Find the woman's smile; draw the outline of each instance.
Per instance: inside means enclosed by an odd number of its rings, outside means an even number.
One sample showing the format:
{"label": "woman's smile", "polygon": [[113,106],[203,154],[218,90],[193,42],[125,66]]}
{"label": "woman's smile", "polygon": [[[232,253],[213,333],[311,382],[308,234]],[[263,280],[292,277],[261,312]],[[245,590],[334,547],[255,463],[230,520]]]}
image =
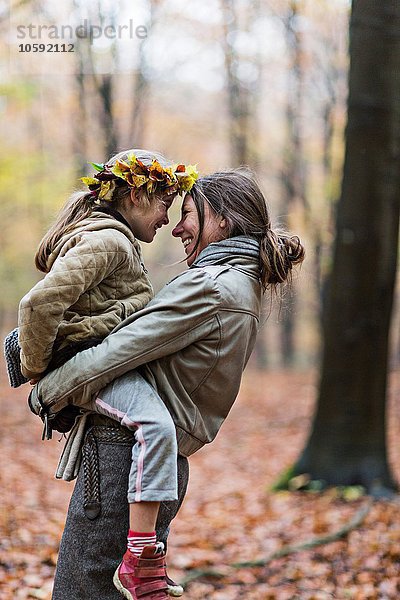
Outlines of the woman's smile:
{"label": "woman's smile", "polygon": [[199,218],[196,205],[191,195],[187,194],[184,200],[181,211],[181,219],[172,232],[172,236],[181,238],[187,258],[187,263],[189,267],[201,252],[205,248],[211,243],[223,239],[223,227],[225,227],[225,220],[220,216],[215,214],[209,205],[205,201],[204,208],[204,222],[200,240],[199,237],[200,229]]}

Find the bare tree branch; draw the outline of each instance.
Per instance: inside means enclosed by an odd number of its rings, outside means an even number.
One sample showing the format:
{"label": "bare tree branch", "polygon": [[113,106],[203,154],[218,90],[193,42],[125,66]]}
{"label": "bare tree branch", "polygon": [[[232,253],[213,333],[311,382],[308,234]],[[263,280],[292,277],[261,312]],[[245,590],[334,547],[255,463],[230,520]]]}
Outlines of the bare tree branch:
{"label": "bare tree branch", "polygon": [[[265,558],[253,561],[249,561],[234,563],[225,566],[235,569],[258,567],[263,567],[274,560],[302,551],[307,550],[334,542],[344,538],[352,531],[358,528],[363,522],[373,506],[373,499],[369,498],[351,519],[341,528],[331,534],[316,537],[301,544],[285,546]],[[201,577],[206,577],[221,578],[227,576],[227,571],[209,570],[194,570],[190,572],[181,583],[184,586],[193,581]]]}

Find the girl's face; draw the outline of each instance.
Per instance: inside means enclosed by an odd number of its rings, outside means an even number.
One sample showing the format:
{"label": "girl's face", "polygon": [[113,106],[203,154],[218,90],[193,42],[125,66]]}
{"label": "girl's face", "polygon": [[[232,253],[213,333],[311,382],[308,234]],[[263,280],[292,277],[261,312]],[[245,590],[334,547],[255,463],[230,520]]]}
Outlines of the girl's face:
{"label": "girl's face", "polygon": [[154,238],[158,229],[169,223],[168,215],[168,211],[174,199],[174,195],[165,195],[160,198],[154,198],[150,201],[150,205],[143,206],[132,193],[133,197],[127,207],[123,215],[127,220],[131,227],[134,235],[139,241],[150,243]]}
{"label": "girl's face", "polygon": [[172,236],[181,238],[187,258],[187,265],[191,265],[203,249],[213,242],[219,241],[225,237],[226,220],[219,215],[215,214],[207,202],[204,202],[204,225],[201,238],[195,252],[192,252],[196,244],[199,233],[199,219],[195,203],[189,193],[185,198],[181,210],[182,218],[172,231]]}

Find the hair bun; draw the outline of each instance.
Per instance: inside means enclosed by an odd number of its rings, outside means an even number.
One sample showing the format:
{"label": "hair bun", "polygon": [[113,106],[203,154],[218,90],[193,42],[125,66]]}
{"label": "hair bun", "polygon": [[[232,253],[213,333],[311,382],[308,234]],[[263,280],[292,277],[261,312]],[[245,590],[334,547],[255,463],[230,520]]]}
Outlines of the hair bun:
{"label": "hair bun", "polygon": [[261,248],[262,256],[262,262],[268,274],[268,283],[274,285],[281,284],[287,281],[290,283],[291,277],[291,272],[294,265],[300,264],[303,260],[305,255],[305,251],[298,236],[294,236],[282,231],[275,231],[269,228],[262,240]]}
{"label": "hair bun", "polygon": [[301,243],[300,238],[296,235],[292,236],[279,236],[278,239],[279,246],[285,251],[287,255],[287,259],[292,263],[296,264],[304,259],[305,250]]}

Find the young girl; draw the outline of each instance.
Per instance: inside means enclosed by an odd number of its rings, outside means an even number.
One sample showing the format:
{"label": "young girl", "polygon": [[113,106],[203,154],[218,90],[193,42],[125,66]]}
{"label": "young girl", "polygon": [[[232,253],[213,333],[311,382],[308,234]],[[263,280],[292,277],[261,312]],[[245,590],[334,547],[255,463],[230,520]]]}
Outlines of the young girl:
{"label": "young girl", "polygon": [[[176,195],[190,190],[198,175],[192,166],[174,165],[157,153],[140,150],[131,150],[117,155],[105,165],[93,164],[97,172],[93,178],[81,178],[91,191],[76,193],[70,198],[41,242],[35,258],[36,266],[46,275],[22,298],[19,309],[19,338],[23,375],[35,382],[46,373],[62,364],[78,352],[100,342],[124,319],[145,306],[154,294],[143,263],[139,241],[152,242],[158,228],[168,223],[168,210]],[[176,500],[177,496],[177,449],[175,428],[169,412],[155,391],[139,374],[135,374],[132,392],[135,397],[135,403],[96,404],[95,409],[135,431],[136,442],[133,446],[128,495],[128,503],[147,502],[149,485],[153,490],[161,490],[158,501]],[[79,411],[68,405],[51,423],[54,429],[64,431],[70,429]],[[130,532],[130,548],[134,554],[140,554],[142,547],[155,541],[155,532],[150,540]],[[87,505],[87,516],[94,519],[99,512]]]}

